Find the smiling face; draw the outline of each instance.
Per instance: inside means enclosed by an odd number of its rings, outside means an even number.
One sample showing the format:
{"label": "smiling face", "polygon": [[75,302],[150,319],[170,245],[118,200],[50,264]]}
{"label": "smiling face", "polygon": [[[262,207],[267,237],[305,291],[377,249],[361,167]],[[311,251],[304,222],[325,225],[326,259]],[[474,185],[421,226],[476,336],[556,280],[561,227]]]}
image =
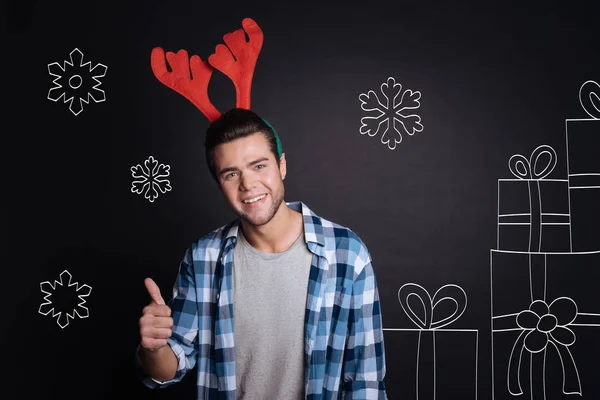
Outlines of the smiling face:
{"label": "smiling face", "polygon": [[274,216],[282,204],[285,192],[283,183],[286,173],[286,161],[282,155],[279,166],[267,140],[262,133],[254,133],[254,134],[225,143],[217,145],[214,150],[214,159],[219,187],[234,212],[244,221],[253,226],[259,226],[267,224]]}

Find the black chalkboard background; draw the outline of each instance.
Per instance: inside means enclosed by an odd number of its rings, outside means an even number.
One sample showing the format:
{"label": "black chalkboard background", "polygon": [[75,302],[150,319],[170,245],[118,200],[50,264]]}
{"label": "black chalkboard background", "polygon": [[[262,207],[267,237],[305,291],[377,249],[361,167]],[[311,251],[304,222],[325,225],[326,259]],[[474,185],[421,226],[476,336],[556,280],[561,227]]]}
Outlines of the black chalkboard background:
{"label": "black chalkboard background", "polygon": [[[588,246],[578,254],[512,253],[499,244],[499,179],[515,179],[507,164],[513,154],[528,156],[541,144],[556,151],[556,167],[546,179],[557,179],[558,197],[569,192],[568,186],[567,119],[591,119],[580,103],[579,90],[586,81],[600,82],[600,6],[591,1],[464,4],[396,1],[340,2],[187,2],[16,2],[8,8],[9,47],[2,59],[11,70],[8,112],[19,124],[5,131],[15,143],[4,150],[9,156],[10,205],[6,211],[10,263],[4,266],[2,349],[8,376],[0,395],[4,399],[195,399],[195,370],[176,385],[155,392],[144,387],[133,374],[133,353],[139,341],[138,319],[149,300],[142,280],[152,276],[168,299],[180,260],[189,244],[233,218],[210,176],[204,160],[203,134],[209,122],[193,104],[156,80],[150,67],[150,53],[157,45],[168,51],[183,49],[206,60],[225,33],[241,28],[242,18],[251,17],[262,27],[265,39],[253,79],[252,108],[272,123],[280,135],[287,158],[286,201],[301,200],[321,216],[354,229],[367,245],[373,257],[382,307],[387,363],[387,394],[390,399],[417,399],[544,399],[543,358],[531,356],[534,384],[529,383],[529,352],[523,351],[522,396],[513,396],[507,391],[508,357],[521,329],[492,334],[492,316],[507,316],[527,309],[531,302],[529,280],[546,285],[540,291],[547,301],[563,296],[577,301],[579,314],[571,328],[578,340],[571,346],[549,344],[546,350],[546,399],[564,399],[559,348],[571,350],[585,399],[600,399],[597,365],[600,345],[600,302],[595,294],[600,279],[598,189],[570,189],[573,240]],[[361,118],[371,114],[361,108],[360,95],[379,89],[389,79],[421,94],[417,110],[423,131],[408,135],[392,150],[376,136],[360,134]],[[75,48],[83,53],[84,61],[108,67],[100,82],[106,101],[84,104],[78,116],[62,101],[49,101],[48,92],[54,86],[47,65],[66,61]],[[445,284],[455,299],[464,291],[468,301],[463,316],[437,331],[411,322],[398,300],[400,287],[411,293],[424,288],[431,296]],[[64,327],[44,309],[44,283],[57,281],[65,270],[81,288],[92,287],[85,301],[89,317],[69,319]],[[152,157],[170,167],[171,190],[151,201],[132,191],[132,167]],[[600,131],[597,120],[585,123],[586,141],[574,145],[591,164],[583,173],[600,173]],[[235,105],[234,87],[224,75],[214,72],[208,93],[219,111]],[[73,289],[65,287],[52,296],[55,309],[76,307]],[[507,186],[527,195],[529,189],[509,182]],[[453,312],[447,300],[435,313]],[[541,196],[552,197],[542,183]],[[508,232],[508,239],[527,240]],[[407,303],[416,310],[415,296]]]}

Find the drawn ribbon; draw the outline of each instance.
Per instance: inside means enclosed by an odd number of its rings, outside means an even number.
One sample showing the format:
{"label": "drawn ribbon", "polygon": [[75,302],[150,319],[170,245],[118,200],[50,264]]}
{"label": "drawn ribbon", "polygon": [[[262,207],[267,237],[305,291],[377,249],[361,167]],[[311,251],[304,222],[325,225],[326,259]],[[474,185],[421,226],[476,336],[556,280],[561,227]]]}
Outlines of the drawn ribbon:
{"label": "drawn ribbon", "polygon": [[580,102],[585,112],[589,115],[594,119],[600,119],[600,86],[597,82],[589,80],[585,82],[580,89],[579,96]]}
{"label": "drawn ribbon", "polygon": [[546,364],[549,353],[553,347],[561,363],[562,377],[562,390],[564,394],[582,394],[581,384],[578,371],[572,354],[569,348],[575,343],[576,337],[572,327],[589,325],[594,327],[597,322],[587,314],[580,314],[577,305],[574,300],[568,297],[559,297],[550,302],[546,302],[547,262],[545,254],[529,254],[529,273],[530,303],[527,309],[515,313],[494,317],[494,325],[493,332],[505,332],[514,331],[519,332],[513,343],[507,368],[507,388],[510,394],[514,396],[522,395],[521,375],[525,373],[529,376],[530,396],[531,400],[546,400]]}
{"label": "drawn ribbon", "polygon": [[516,324],[523,330],[516,339],[510,356],[508,370],[508,388],[511,394],[518,395],[523,393],[521,385],[519,372],[522,368],[523,354],[525,350],[530,353],[532,388],[532,398],[544,398],[545,388],[534,390],[533,385],[544,381],[546,353],[550,345],[555,349],[560,360],[563,373],[563,393],[568,394],[581,394],[581,386],[575,362],[569,348],[575,341],[575,334],[568,326],[573,323],[578,313],[576,304],[572,299],[565,297],[555,299],[549,306],[542,300],[536,300],[532,302],[528,310],[521,311],[516,318]]}
{"label": "drawn ribbon", "polygon": [[[401,287],[398,293],[398,297],[401,305],[405,313],[418,328],[427,330],[440,328],[450,324],[457,320],[464,313],[467,303],[466,293],[458,285],[449,284],[442,287],[431,297],[427,291],[421,286],[411,283],[407,283]],[[434,315],[435,308],[440,304],[448,301],[453,302],[455,306],[453,313],[444,318],[436,319]],[[412,296],[417,297],[423,307],[424,314],[422,318],[412,309],[408,302]]]}
{"label": "drawn ribbon", "polygon": [[[537,252],[541,252],[541,245],[542,231],[541,233],[542,221],[541,196],[539,183],[552,172],[556,165],[557,161],[557,156],[555,150],[551,147],[547,145],[541,145],[534,150],[529,159],[520,154],[513,155],[509,160],[509,169],[514,176],[528,182],[530,203],[530,224],[529,247],[528,251]],[[547,155],[545,163],[539,159],[545,155]]]}
{"label": "drawn ribbon", "polygon": [[[436,376],[435,365],[435,330],[454,322],[464,313],[467,303],[466,293],[458,286],[450,284],[442,287],[431,297],[423,287],[412,283],[407,283],[400,288],[398,295],[400,303],[405,313],[419,329],[416,371],[416,388],[417,400],[421,397],[425,399],[435,399]],[[454,304],[449,315],[438,316],[435,311],[442,303]],[[408,302],[412,298],[416,298],[422,307],[422,313],[417,313]],[[423,337],[429,334],[427,342]],[[421,342],[430,343],[423,346]]]}

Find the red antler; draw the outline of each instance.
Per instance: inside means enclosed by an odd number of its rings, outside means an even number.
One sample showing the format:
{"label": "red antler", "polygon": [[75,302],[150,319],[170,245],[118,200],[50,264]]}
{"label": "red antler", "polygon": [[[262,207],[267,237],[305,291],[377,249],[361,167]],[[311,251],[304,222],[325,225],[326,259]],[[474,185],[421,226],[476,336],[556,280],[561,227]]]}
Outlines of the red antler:
{"label": "red antler", "polygon": [[[263,35],[262,31],[256,22],[249,18],[245,18],[242,22],[243,29],[239,29],[231,33],[224,35],[224,40],[227,46],[220,44],[216,46],[215,53],[208,58],[208,62],[226,75],[233,81],[236,91],[236,107],[249,109],[250,105],[252,80],[254,71],[258,56],[261,50],[263,42]],[[248,35],[250,41],[246,42],[244,29]]]}
{"label": "red antler", "polygon": [[166,67],[164,52],[162,48],[158,47],[152,50],[151,57],[151,64],[153,72],[159,81],[184,96],[200,109],[211,122],[219,117],[220,113],[211,102],[208,96],[208,85],[213,69],[208,63],[201,60],[199,56],[193,55],[189,61],[188,66],[188,55],[186,50],[180,50],[177,54],[170,52],[165,53],[170,66],[173,72],[169,72]]}
{"label": "red antler", "polygon": [[[159,47],[153,49],[151,55],[151,64],[154,74],[160,82],[184,96],[200,109],[211,122],[218,118],[221,114],[213,105],[208,96],[208,85],[214,67],[221,71],[232,80],[236,90],[236,107],[250,109],[250,104],[252,79],[257,59],[263,44],[263,34],[256,22],[249,18],[245,18],[242,22],[243,28],[224,35],[224,40],[227,46],[220,44],[216,46],[215,54],[209,56],[208,62],[202,61],[199,56],[194,55],[188,60],[187,51],[181,50],[176,54],[168,51],[165,56],[173,72],[167,70],[164,50]],[[248,35],[250,41],[246,42],[244,29]]]}

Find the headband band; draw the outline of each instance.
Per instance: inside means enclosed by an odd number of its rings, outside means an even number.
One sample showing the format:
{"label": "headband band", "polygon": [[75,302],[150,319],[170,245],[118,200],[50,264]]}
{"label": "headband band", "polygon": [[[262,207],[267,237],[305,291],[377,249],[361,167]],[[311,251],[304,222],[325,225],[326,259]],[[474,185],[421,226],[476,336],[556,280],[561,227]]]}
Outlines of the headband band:
{"label": "headband band", "polygon": [[273,131],[277,146],[277,154],[280,159],[282,155],[282,147],[280,139],[276,131],[273,127],[268,121],[261,117],[261,118],[266,125]]}

